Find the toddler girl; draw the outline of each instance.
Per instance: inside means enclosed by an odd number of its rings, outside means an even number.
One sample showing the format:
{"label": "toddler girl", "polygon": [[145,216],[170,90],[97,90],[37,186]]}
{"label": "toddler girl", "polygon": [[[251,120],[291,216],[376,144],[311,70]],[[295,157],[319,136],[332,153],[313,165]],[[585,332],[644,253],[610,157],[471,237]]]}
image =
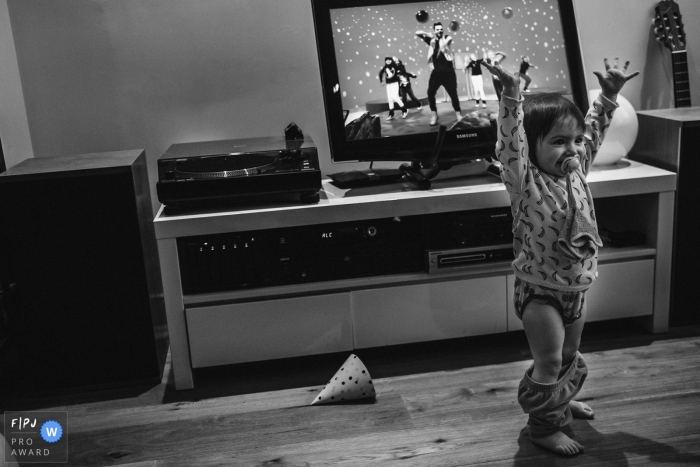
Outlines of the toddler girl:
{"label": "toddler girl", "polygon": [[522,321],[534,362],[519,384],[518,401],[529,418],[529,435],[532,442],[562,455],[574,455],[585,448],[560,430],[575,417],[592,419],[595,415],[589,405],[573,400],[589,372],[578,349],[586,314],[585,293],[597,277],[597,253],[602,243],[598,235],[592,195],[586,182],[586,176],[617,106],[615,98],[625,83],[640,72],[626,74],[629,61],[619,71],[617,57],[612,68],[605,58],[605,73],[595,72],[602,90],[585,117],[572,102],[558,94],[537,94],[523,100],[520,94],[520,77],[505,70],[496,62],[488,61],[482,64],[503,84],[498,120],[498,139],[496,154],[501,164],[501,177],[510,197],[513,216],[515,289],[514,302],[517,315]]}

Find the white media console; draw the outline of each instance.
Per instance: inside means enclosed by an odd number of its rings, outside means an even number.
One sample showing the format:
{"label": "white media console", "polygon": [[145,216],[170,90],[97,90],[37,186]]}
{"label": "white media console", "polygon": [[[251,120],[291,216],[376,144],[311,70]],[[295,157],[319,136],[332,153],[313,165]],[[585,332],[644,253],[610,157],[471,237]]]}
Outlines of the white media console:
{"label": "white media console", "polygon": [[[511,306],[513,276],[509,262],[485,263],[435,274],[419,273],[379,276],[183,296],[176,240],[183,237],[330,223],[461,211],[509,206],[509,199],[504,187],[496,177],[486,174],[436,181],[431,190],[419,191],[404,183],[348,190],[340,189],[324,180],[320,203],[311,205],[297,204],[255,206],[233,211],[201,211],[178,215],[166,215],[162,205],[154,221],[162,273],[175,385],[177,389],[194,388],[192,368],[222,365],[478,335],[496,334],[523,329]],[[587,178],[595,200],[599,223],[611,228],[634,229],[645,233],[645,245],[621,248],[604,247],[599,254],[599,279],[588,293],[589,321],[636,316],[654,334],[668,329],[676,174],[624,158],[617,165],[594,167]]]}

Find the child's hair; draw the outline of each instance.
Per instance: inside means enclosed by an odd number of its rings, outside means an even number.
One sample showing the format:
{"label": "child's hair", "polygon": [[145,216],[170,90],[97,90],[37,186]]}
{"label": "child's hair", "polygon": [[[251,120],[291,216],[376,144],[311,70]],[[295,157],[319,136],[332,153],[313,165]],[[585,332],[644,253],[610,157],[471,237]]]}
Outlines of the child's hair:
{"label": "child's hair", "polygon": [[569,117],[574,119],[578,124],[583,132],[585,128],[585,122],[583,114],[580,110],[573,102],[559,94],[555,93],[540,93],[532,96],[524,100],[523,105],[524,118],[523,119],[523,127],[525,131],[529,148],[529,156],[531,161],[538,169],[542,170],[538,162],[536,152],[538,144],[551,130],[557,122]]}

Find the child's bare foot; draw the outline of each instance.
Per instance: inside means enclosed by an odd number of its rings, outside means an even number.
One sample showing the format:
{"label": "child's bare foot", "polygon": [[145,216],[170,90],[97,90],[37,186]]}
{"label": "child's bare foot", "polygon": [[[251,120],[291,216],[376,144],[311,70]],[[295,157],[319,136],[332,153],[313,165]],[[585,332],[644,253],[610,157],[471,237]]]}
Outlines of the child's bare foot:
{"label": "child's bare foot", "polygon": [[574,418],[589,419],[594,419],[595,414],[591,407],[584,403],[573,400],[569,401],[569,407]]}
{"label": "child's bare foot", "polygon": [[573,440],[560,431],[558,431],[544,438],[529,438],[533,443],[543,447],[561,455],[569,456],[584,452],[584,446]]}

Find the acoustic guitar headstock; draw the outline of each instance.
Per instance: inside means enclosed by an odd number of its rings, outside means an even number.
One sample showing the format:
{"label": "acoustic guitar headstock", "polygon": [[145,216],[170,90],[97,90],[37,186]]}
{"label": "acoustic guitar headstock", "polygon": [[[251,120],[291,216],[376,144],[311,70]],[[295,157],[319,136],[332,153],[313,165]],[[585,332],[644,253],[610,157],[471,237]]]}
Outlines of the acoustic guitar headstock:
{"label": "acoustic guitar headstock", "polygon": [[686,43],[686,38],[682,21],[682,17],[679,10],[678,4],[672,0],[665,0],[659,2],[655,8],[655,16],[652,21],[656,40],[662,43],[673,52],[685,50]]}

